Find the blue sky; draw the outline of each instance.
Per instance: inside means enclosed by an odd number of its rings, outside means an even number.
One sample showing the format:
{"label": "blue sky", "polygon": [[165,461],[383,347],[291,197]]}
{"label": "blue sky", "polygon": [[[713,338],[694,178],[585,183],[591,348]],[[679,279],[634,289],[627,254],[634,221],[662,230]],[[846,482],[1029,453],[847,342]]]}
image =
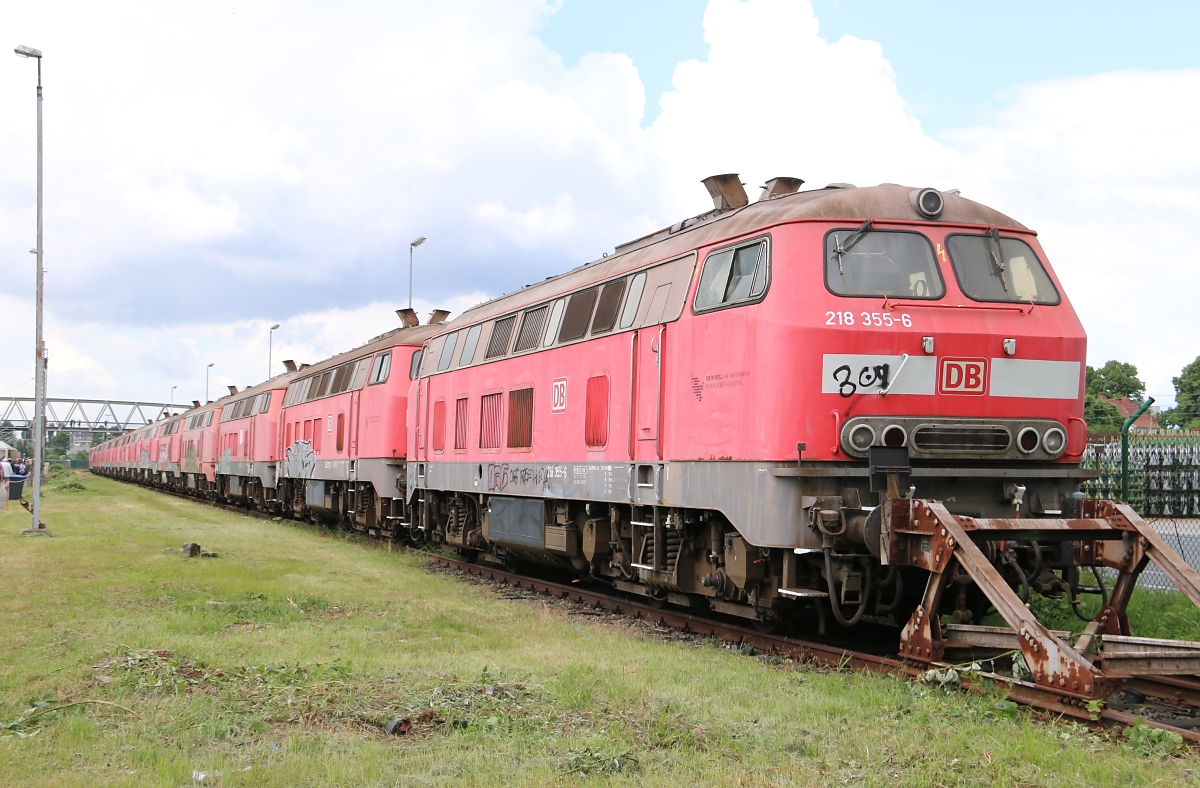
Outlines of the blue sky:
{"label": "blue sky", "polygon": [[[847,0],[349,0],[344,5],[278,0],[162,3],[151,0],[60,0],[5,8],[6,45],[27,44],[46,51],[46,308],[53,394],[145,398],[178,384],[180,400],[202,396],[205,366],[213,361],[213,388],[261,379],[269,326],[279,321],[274,358],[314,361],[391,328],[407,298],[408,241],[421,234],[430,240],[416,252],[415,305],[455,311],[598,257],[618,244],[709,208],[701,178],[737,171],[751,187],[776,174],[803,177],[809,184],[890,182],[956,188],[1036,229],[1089,334],[1089,361],[1133,360],[1160,402],[1172,400],[1171,377],[1198,355],[1190,294],[1198,275],[1188,253],[1159,253],[1148,266],[1144,238],[1161,250],[1190,249],[1200,214],[1200,66],[1192,39],[1200,24],[1200,4],[851,2]],[[0,287],[0,395],[29,392],[32,377],[33,63],[0,56]],[[1153,341],[1142,338],[1153,315]]]}
{"label": "blue sky", "polygon": [[[879,42],[896,75],[898,87],[928,132],[983,122],[1009,89],[1023,83],[1127,69],[1162,70],[1200,66],[1200,48],[1195,41],[1200,29],[1200,2],[1127,3],[1099,0],[1092,2],[1009,0],[1002,3],[942,2],[898,2],[894,0],[812,0],[823,37],[833,42],[845,35]],[[631,57],[647,89],[647,124],[659,116],[658,100],[670,87],[676,63],[706,57],[702,23],[706,0],[564,0],[561,10],[550,17],[538,36],[570,66],[590,51],[623,52]]]}

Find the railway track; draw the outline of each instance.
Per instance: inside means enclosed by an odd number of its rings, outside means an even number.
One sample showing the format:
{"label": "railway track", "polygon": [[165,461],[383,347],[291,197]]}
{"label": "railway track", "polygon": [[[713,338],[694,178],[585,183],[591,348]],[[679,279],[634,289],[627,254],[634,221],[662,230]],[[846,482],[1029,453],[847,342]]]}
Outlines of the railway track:
{"label": "railway track", "polygon": [[[666,606],[658,606],[577,583],[566,584],[528,575],[517,574],[488,564],[472,562],[433,552],[424,553],[432,562],[472,576],[668,627],[679,631],[777,654],[791,656],[841,670],[849,669],[874,674],[921,678],[928,669],[910,664],[894,655],[874,653],[850,643],[829,639],[823,642],[764,632],[729,621]],[[1049,692],[1033,684],[1004,675],[984,671],[960,670],[960,686],[971,691],[993,692],[1003,686],[1009,700],[1097,728],[1125,728],[1141,720],[1151,727],[1176,732],[1194,747],[1200,747],[1200,676],[1125,676],[1120,690],[1109,695],[1104,708],[1094,710],[1079,701]],[[199,498],[166,488],[151,488],[170,495],[223,510],[267,520],[278,520],[278,515]]]}

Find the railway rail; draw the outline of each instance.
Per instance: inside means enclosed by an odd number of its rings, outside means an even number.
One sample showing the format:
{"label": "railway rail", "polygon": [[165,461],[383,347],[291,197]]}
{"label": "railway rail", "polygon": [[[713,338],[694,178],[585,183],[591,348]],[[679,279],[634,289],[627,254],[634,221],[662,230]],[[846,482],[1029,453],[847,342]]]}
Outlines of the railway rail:
{"label": "railway rail", "polygon": [[[959,668],[961,686],[967,690],[988,692],[1002,686],[1011,701],[1094,727],[1125,728],[1141,720],[1151,727],[1177,733],[1193,747],[1200,747],[1200,675],[1142,675],[1110,676],[1119,680],[1100,709],[1008,675],[989,671],[961,669],[964,663],[935,662],[918,665],[891,654],[863,650],[861,644],[829,638],[825,642],[769,633],[724,619],[642,601],[578,583],[563,583],[433,552],[425,552],[432,562],[471,576],[668,627],[678,631],[744,646],[749,645],[763,652],[791,656],[836,669],[920,679],[931,669]],[[277,515],[211,500],[207,501],[173,490],[157,488],[160,492],[227,511],[269,520],[279,519]],[[847,630],[839,631],[842,638],[850,636]]]}

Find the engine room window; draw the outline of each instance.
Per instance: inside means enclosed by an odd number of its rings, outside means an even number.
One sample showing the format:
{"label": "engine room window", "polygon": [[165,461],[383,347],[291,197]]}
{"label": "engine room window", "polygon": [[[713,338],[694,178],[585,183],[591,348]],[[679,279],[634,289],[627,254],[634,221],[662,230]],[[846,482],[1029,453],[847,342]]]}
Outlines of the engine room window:
{"label": "engine room window", "polygon": [[[423,356],[423,348],[413,352],[410,363],[409,378],[411,381],[418,377],[420,367]],[[389,360],[389,367],[390,365],[390,353],[388,354]]]}
{"label": "engine room window", "polygon": [[473,361],[477,347],[480,334],[482,329],[482,325],[475,325],[469,329],[466,335],[459,361],[459,367],[468,365]]}
{"label": "engine room window", "polygon": [[625,288],[625,280],[622,279],[605,284],[601,292],[598,305],[592,321],[590,334],[594,336],[610,332],[616,323],[617,315]]}
{"label": "engine room window", "polygon": [[543,347],[549,347],[554,344],[555,339],[560,326],[565,303],[565,299],[560,299],[554,302],[543,342]]}
{"label": "engine room window", "polygon": [[827,234],[825,246],[825,280],[829,291],[842,296],[872,296],[921,299],[938,299],[946,292],[929,240],[916,232],[878,231],[859,227],[834,230]]}
{"label": "engine room window", "polygon": [[[375,358],[369,380],[371,385],[381,383],[386,381],[390,370],[390,352],[380,354]],[[414,354],[414,363],[420,355],[420,351]]]}
{"label": "engine room window", "polygon": [[594,287],[575,293],[570,297],[558,337],[559,342],[576,340],[582,338],[586,333],[598,295],[598,288]]}
{"label": "engine room window", "polygon": [[646,272],[636,274],[631,283],[627,299],[619,321],[619,328],[624,329],[630,327],[635,320],[645,286],[646,280]]}
{"label": "engine room window", "polygon": [[457,342],[458,332],[454,332],[446,336],[442,349],[437,369],[440,372],[447,370],[452,362],[455,348]]}
{"label": "engine room window", "polygon": [[514,349],[514,353],[536,348],[541,338],[542,329],[546,316],[550,308],[548,304],[543,306],[528,310],[524,314]]}
{"label": "engine room window", "polygon": [[946,240],[955,274],[965,295],[974,300],[994,302],[1016,302],[1052,305],[1060,304],[1060,297],[1044,268],[1028,244],[1019,239],[994,236],[952,235]]}
{"label": "engine room window", "polygon": [[695,309],[699,311],[755,299],[762,295],[765,289],[769,267],[766,241],[760,241],[747,245],[711,253],[705,262],[695,301]]}

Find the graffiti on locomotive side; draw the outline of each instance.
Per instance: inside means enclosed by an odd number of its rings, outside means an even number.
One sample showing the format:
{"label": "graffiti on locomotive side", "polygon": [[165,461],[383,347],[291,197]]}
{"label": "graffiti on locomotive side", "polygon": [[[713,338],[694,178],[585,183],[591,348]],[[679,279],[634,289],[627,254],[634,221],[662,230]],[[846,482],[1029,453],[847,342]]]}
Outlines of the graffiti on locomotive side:
{"label": "graffiti on locomotive side", "polygon": [[533,488],[539,491],[552,481],[567,479],[566,465],[556,465],[534,466],[529,465],[511,466],[506,463],[494,463],[487,466],[487,486],[489,492],[500,492],[510,487]]}
{"label": "graffiti on locomotive side", "polygon": [[833,371],[833,377],[837,385],[839,394],[844,397],[854,396],[859,387],[866,388],[877,387],[881,389],[887,389],[890,375],[890,364],[885,364],[863,366],[855,373],[850,365],[842,365]]}
{"label": "graffiti on locomotive side", "polygon": [[285,450],[285,459],[283,464],[286,468],[287,476],[293,478],[311,478],[316,465],[316,456],[309,441],[296,441]]}

